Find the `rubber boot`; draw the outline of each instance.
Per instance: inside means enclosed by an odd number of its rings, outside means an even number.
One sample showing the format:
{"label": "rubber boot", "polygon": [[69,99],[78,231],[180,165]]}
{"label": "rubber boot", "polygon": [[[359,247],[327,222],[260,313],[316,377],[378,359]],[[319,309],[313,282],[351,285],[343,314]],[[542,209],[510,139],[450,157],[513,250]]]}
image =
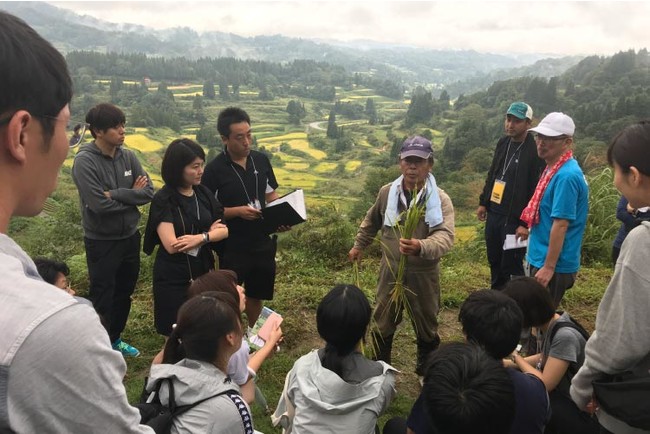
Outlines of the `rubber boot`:
{"label": "rubber boot", "polygon": [[385,362],[391,365],[391,355],[393,339],[394,335],[383,337],[377,332],[371,332],[371,343],[374,349],[374,353],[373,360],[380,360]]}
{"label": "rubber boot", "polygon": [[432,342],[428,342],[418,339],[417,342],[417,358],[416,367],[415,371],[418,376],[424,376],[426,370],[427,360],[430,353],[434,351],[438,348],[440,343],[440,339],[437,334]]}

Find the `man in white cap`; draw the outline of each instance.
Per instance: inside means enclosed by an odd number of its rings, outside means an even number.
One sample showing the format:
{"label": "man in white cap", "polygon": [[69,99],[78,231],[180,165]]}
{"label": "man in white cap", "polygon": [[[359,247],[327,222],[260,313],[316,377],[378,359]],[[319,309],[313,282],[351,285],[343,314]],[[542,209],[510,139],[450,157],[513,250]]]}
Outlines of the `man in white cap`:
{"label": "man in white cap", "polygon": [[546,162],[546,168],[527,207],[522,211],[521,220],[526,222],[530,231],[522,227],[517,229],[517,236],[530,239],[526,258],[529,266],[529,274],[549,289],[557,307],[562,299],[565,291],[573,286],[577,272],[580,266],[580,251],[588,214],[588,187],[583,173],[578,163],[573,157],[572,149],[575,125],[572,119],[564,113],[554,112],[547,115],[536,128],[531,129],[535,134],[538,155]]}
{"label": "man in white cap", "polygon": [[[354,246],[349,253],[350,261],[361,261],[362,251],[374,241],[377,232],[381,231],[382,258],[380,268],[374,317],[376,324],[372,340],[375,347],[376,358],[390,364],[393,336],[402,318],[402,306],[392,301],[391,292],[395,286],[398,264],[402,255],[407,257],[403,283],[406,288],[407,308],[417,336],[417,353],[416,374],[423,376],[426,359],[429,353],[437,348],[440,342],[437,319],[440,301],[439,259],[451,249],[454,239],[454,210],[449,196],[437,186],[431,171],[434,162],[431,142],[422,136],[412,136],[404,141],[399,156],[399,165],[402,175],[380,189],[375,204],[370,208],[357,233]],[[401,238],[397,225],[404,224],[406,209],[414,202],[424,208],[410,239]]]}
{"label": "man in white cap", "polygon": [[533,111],[529,105],[523,102],[513,102],[508,109],[504,121],[505,136],[497,142],[493,159],[479,201],[477,215],[478,221],[485,221],[485,240],[488,260],[491,273],[491,289],[500,289],[514,276],[524,276],[523,260],[525,255],[525,247],[521,248],[503,250],[506,235],[515,234],[517,227],[527,224],[519,219],[522,212],[532,196],[545,163],[537,154],[537,150],[533,135],[527,131],[531,126]]}

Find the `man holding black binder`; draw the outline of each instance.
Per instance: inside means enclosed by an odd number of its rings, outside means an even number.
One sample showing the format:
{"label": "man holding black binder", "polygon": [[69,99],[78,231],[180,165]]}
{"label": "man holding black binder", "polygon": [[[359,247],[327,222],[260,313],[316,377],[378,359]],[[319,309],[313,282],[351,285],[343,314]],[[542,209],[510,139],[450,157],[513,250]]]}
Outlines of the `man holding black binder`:
{"label": "man holding black binder", "polygon": [[[219,245],[220,268],[234,270],[237,274],[239,283],[245,286],[247,299],[246,312],[250,327],[253,327],[263,307],[263,300],[273,299],[276,268],[275,259],[277,237],[269,235],[263,224],[262,217],[262,210],[269,203],[279,198],[276,191],[278,184],[268,157],[262,153],[251,149],[252,143],[251,119],[243,109],[235,107],[229,107],[220,112],[217,122],[217,127],[224,145],[224,151],[206,165],[202,180],[202,184],[209,188],[224,207],[224,214],[229,230],[229,237]],[[279,227],[278,233],[290,227]]]}

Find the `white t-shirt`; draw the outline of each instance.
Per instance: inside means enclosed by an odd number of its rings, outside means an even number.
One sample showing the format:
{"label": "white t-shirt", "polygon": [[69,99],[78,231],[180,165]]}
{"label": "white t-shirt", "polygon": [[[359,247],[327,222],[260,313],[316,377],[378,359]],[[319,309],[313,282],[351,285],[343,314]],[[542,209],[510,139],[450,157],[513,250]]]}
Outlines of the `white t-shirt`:
{"label": "white t-shirt", "polygon": [[248,365],[250,349],[248,343],[245,339],[242,339],[242,344],[239,350],[232,355],[229,361],[227,369],[227,374],[236,384],[240,386],[246,383],[249,377]]}

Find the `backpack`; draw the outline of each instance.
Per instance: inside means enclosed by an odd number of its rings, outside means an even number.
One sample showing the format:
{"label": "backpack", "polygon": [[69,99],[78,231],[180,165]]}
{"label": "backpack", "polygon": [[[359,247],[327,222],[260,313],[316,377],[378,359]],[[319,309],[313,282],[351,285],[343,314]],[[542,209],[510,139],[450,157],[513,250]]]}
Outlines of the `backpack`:
{"label": "backpack", "polygon": [[[582,326],[579,322],[569,315],[570,321],[566,322],[566,321],[556,323],[551,332],[549,338],[549,342],[553,342],[552,341],[555,335],[561,328],[568,327],[572,328],[576,330],[583,336],[585,340],[588,340],[590,336],[586,329]],[[561,314],[563,312],[558,312]]]}
{"label": "backpack", "polygon": [[[154,389],[147,398],[144,392],[141,398],[141,402],[134,406],[139,410],[141,417],[140,423],[153,428],[156,434],[170,434],[174,419],[194,407],[205,401],[220,395],[228,393],[237,393],[232,390],[226,390],[198,401],[192,404],[181,406],[175,405],[175,399],[173,381],[169,378],[165,378],[158,381]],[[161,384],[167,382],[169,393],[169,405],[164,405],[160,402],[159,395]]]}
{"label": "backpack", "polygon": [[[550,333],[548,342],[551,343],[554,337],[559,330],[565,327],[569,327],[578,331],[586,341],[589,339],[590,335],[584,327],[575,319],[569,315],[569,321],[556,322]],[[568,369],[569,375],[569,379],[573,378],[579,369],[579,367],[577,366],[570,365]],[[560,310],[559,314],[564,314]]]}

